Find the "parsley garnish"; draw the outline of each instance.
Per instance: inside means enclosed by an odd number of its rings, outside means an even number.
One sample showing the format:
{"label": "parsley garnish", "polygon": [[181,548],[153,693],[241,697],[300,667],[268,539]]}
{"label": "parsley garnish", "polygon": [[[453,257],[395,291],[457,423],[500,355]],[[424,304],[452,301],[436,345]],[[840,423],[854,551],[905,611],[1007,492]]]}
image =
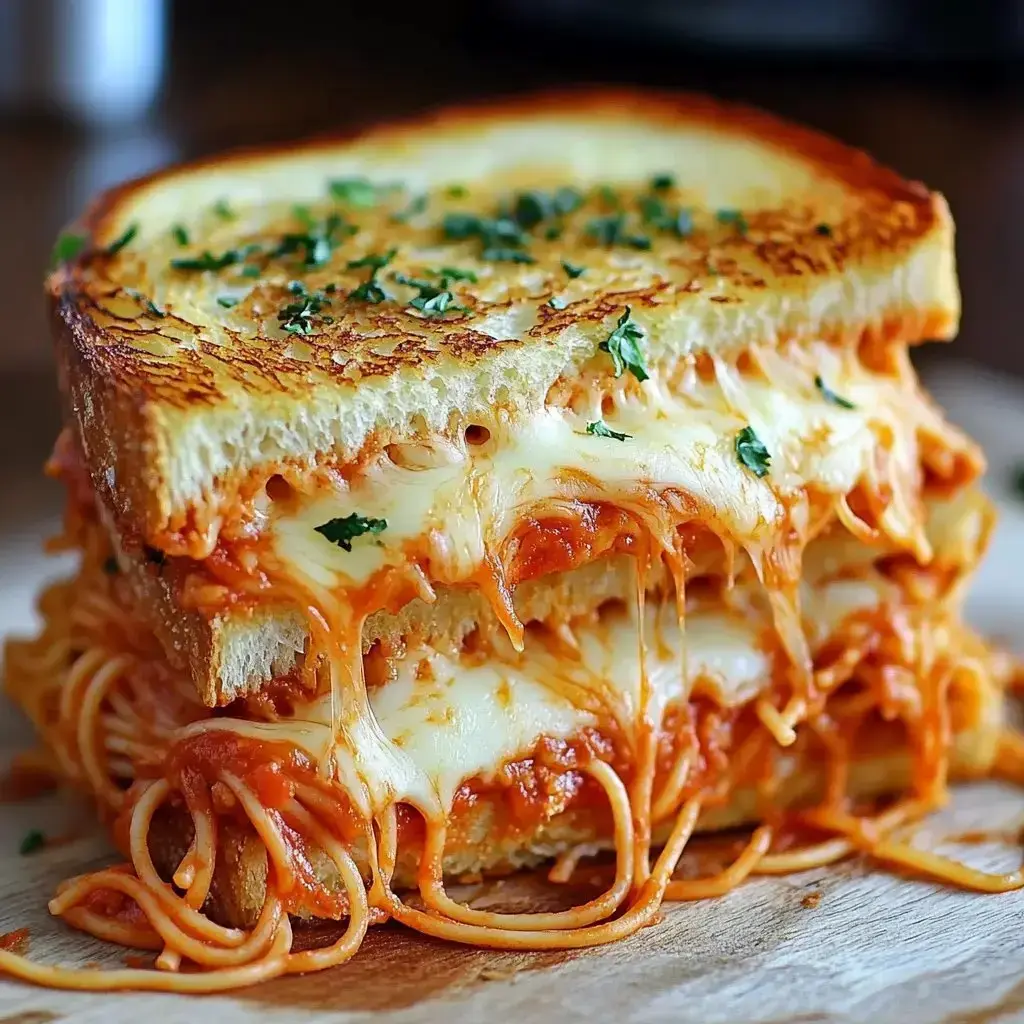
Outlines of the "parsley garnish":
{"label": "parsley garnish", "polygon": [[640,383],[650,379],[644,364],[640,343],[644,337],[643,331],[637,323],[631,319],[631,309],[627,306],[618,321],[616,327],[607,340],[599,343],[599,349],[609,353],[613,361],[616,377],[621,376],[628,369]]}
{"label": "parsley garnish", "polygon": [[665,191],[674,187],[675,183],[675,179],[673,175],[666,173],[662,173],[652,177],[650,184],[651,189],[655,191]]}
{"label": "parsley garnish", "polygon": [[421,213],[426,209],[428,202],[428,197],[425,193],[414,197],[408,204],[405,209],[392,215],[391,220],[398,223],[405,223],[413,217]]}
{"label": "parsley garnish", "polygon": [[584,273],[586,268],[582,266],[573,264],[563,260],[561,263],[562,268],[570,279],[574,279],[579,277]]}
{"label": "parsley garnish", "polygon": [[138,231],[138,224],[131,224],[120,236],[107,246],[105,251],[107,255],[114,256],[127,246],[135,237]]}
{"label": "parsley garnish", "polygon": [[288,289],[297,297],[297,301],[284,306],[277,314],[281,329],[288,333],[308,336],[314,333],[313,317],[320,313],[324,307],[330,305],[330,300],[324,292],[318,291],[308,294],[301,282],[292,282]]}
{"label": "parsley garnish", "polygon": [[125,290],[128,295],[142,306],[146,311],[155,316],[161,318],[166,317],[166,312],[158,307],[151,299],[134,289],[126,288]]}
{"label": "parsley garnish", "polygon": [[117,559],[113,556],[108,556],[105,560],[103,566],[104,572],[109,575],[114,575],[119,573],[120,569]]}
{"label": "parsley garnish", "polygon": [[349,269],[355,269],[365,267],[373,268],[374,273],[387,265],[395,256],[397,249],[393,248],[384,254],[379,254],[371,253],[358,259],[349,261],[347,265]]}
{"label": "parsley garnish", "polygon": [[762,478],[768,474],[771,457],[765,446],[758,437],[752,427],[748,425],[737,434],[735,440],[735,449],[737,457],[741,464],[754,473],[757,477]]}
{"label": "parsley garnish", "polygon": [[635,248],[645,250],[651,247],[650,238],[644,234],[633,234],[627,230],[627,219],[625,213],[620,212],[615,214],[594,218],[588,222],[585,228],[586,234],[600,244],[609,247],[618,244],[625,244]]}
{"label": "parsley garnish", "polygon": [[718,222],[725,225],[732,224],[740,235],[746,235],[748,228],[748,224],[742,211],[738,209],[728,208],[717,210],[716,217]]}
{"label": "parsley garnish", "polygon": [[856,407],[854,403],[832,391],[825,383],[820,375],[815,377],[815,385],[826,401],[845,409],[855,409]]}
{"label": "parsley garnish", "polygon": [[468,194],[468,190],[464,185],[456,184],[446,187],[445,194],[451,198],[465,198]]}
{"label": "parsley garnish", "polygon": [[222,307],[228,309],[232,308],[238,304],[239,300],[237,297],[228,295],[222,295],[217,297],[216,302]]}
{"label": "parsley garnish", "polygon": [[517,224],[526,229],[531,229],[554,213],[553,205],[550,199],[545,193],[537,191],[525,191],[515,196],[512,215]]}
{"label": "parsley garnish", "polygon": [[306,231],[302,233],[290,233],[284,235],[274,254],[278,256],[304,250],[303,262],[307,268],[322,267],[330,258],[332,252],[339,242],[338,234],[342,232],[348,235],[354,234],[357,230],[353,225],[348,225],[338,214],[334,213],[327,216],[322,224],[305,222]]}
{"label": "parsley garnish", "polygon": [[564,230],[562,226],[558,224],[553,224],[545,230],[544,237],[550,241],[560,238]]}
{"label": "parsley garnish", "polygon": [[449,282],[458,281],[466,281],[472,283],[477,283],[477,275],[472,271],[453,267],[443,266],[437,273],[441,280],[442,287],[447,287]]}
{"label": "parsley garnish", "polygon": [[409,306],[429,316],[443,315],[449,312],[471,312],[467,307],[455,303],[455,296],[448,288],[449,278],[444,276],[442,271],[440,286],[436,286],[430,282],[400,274],[394,275],[396,282],[419,290],[419,294],[408,302]]}
{"label": "parsley garnish", "polygon": [[236,215],[225,199],[219,199],[213,206],[213,212],[220,218],[224,220],[230,220],[234,219]]}
{"label": "parsley garnish", "polygon": [[386,519],[369,518],[353,513],[345,517],[334,518],[316,527],[314,529],[328,540],[346,551],[352,551],[352,540],[368,533],[376,535],[384,531],[388,525]]}
{"label": "parsley garnish", "polygon": [[378,190],[368,179],[361,177],[330,180],[328,187],[331,195],[334,199],[357,208],[366,209],[376,205],[378,198]]}
{"label": "parsley garnish", "polygon": [[532,263],[535,259],[522,249],[528,239],[518,222],[510,217],[489,218],[462,212],[453,212],[445,215],[442,224],[443,233],[448,240],[462,240],[477,237],[481,240],[481,259],[498,262]]}
{"label": "parsley garnish", "polygon": [[189,236],[187,230],[183,225],[177,224],[172,227],[171,232],[174,239],[179,246],[187,246],[189,243]]}
{"label": "parsley garnish", "polygon": [[569,304],[568,300],[563,297],[556,297],[554,296],[549,299],[547,304],[552,308],[556,310],[564,310]]}
{"label": "parsley garnish", "polygon": [[171,259],[170,264],[173,269],[187,271],[218,271],[238,262],[241,258],[239,251],[232,249],[218,255],[205,251],[199,257],[188,257]]}
{"label": "parsley garnish", "polygon": [[565,215],[573,212],[581,207],[584,202],[584,196],[579,190],[565,185],[555,190],[552,197],[552,205],[556,214]]}
{"label": "parsley garnish", "polygon": [[602,420],[587,423],[586,430],[586,434],[624,441],[633,437],[633,435],[621,432],[614,431],[605,424]]}
{"label": "parsley garnish", "polygon": [[352,300],[360,301],[375,304],[385,301],[388,296],[372,276],[368,281],[362,283],[350,292],[348,298]]}
{"label": "parsley garnish", "polygon": [[826,223],[818,223],[815,228],[815,233],[824,237],[832,237],[832,227]]}
{"label": "parsley garnish", "polygon": [[618,195],[614,189],[609,185],[605,184],[598,187],[597,194],[600,201],[605,205],[609,207],[616,208],[620,205]]}
{"label": "parsley garnish", "polygon": [[19,848],[19,852],[22,856],[29,855],[43,848],[46,841],[44,833],[36,828],[27,832],[22,839]]}
{"label": "parsley garnish", "polygon": [[663,200],[656,196],[650,195],[641,197],[639,204],[640,211],[643,222],[652,226],[661,231],[674,233],[681,238],[688,237],[693,232],[692,211],[686,208],[672,209]]}
{"label": "parsley garnish", "polygon": [[248,264],[239,271],[239,275],[246,278],[258,278],[261,272],[260,267],[252,264]]}
{"label": "parsley garnish", "polygon": [[51,265],[56,266],[62,263],[70,261],[80,254],[86,246],[88,241],[87,236],[73,233],[65,233],[60,235],[55,243],[51,258]]}

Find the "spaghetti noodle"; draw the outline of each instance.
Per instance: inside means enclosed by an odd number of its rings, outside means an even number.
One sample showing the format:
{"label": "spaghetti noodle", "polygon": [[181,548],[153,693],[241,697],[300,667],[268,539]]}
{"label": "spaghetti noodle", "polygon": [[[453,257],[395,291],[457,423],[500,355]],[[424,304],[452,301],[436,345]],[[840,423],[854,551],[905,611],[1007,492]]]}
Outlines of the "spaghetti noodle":
{"label": "spaghetti noodle", "polygon": [[[714,899],[755,874],[780,874],[822,866],[859,852],[935,880],[993,893],[1024,886],[1024,874],[989,875],[894,838],[894,831],[941,805],[945,795],[958,672],[975,688],[994,685],[973,653],[958,663],[950,627],[919,622],[908,646],[904,623],[850,623],[802,692],[772,691],[732,714],[701,712],[695,703],[676,711],[677,725],[653,718],[645,672],[627,741],[570,745],[563,762],[550,769],[576,781],[571,792],[601,794],[616,856],[614,879],[605,893],[567,911],[507,914],[473,909],[447,895],[444,880],[450,808],[374,793],[357,771],[325,750],[321,758],[282,748],[268,724],[208,712],[187,684],[176,682],[152,636],[132,622],[130,598],[118,580],[102,573],[103,545],[86,540],[79,579],[54,586],[41,599],[47,625],[38,642],[11,647],[7,676],[68,776],[90,792],[115,822],[128,862],[68,881],[50,902],[51,913],[100,939],[155,951],[155,969],[75,970],[39,965],[12,951],[0,949],[0,970],[27,981],[76,990],[138,989],[189,992],[224,991],[286,974],[332,967],[354,956],[370,924],[390,918],[441,939],[500,949],[568,949],[604,944],[629,935],[653,921],[664,900]],[[858,731],[869,715],[904,722],[914,760],[913,795],[877,816],[853,814],[845,795]],[[764,821],[731,865],[706,878],[674,879],[672,875],[703,812],[710,814],[753,779],[768,802]],[[315,643],[326,656],[342,732],[372,718],[361,663],[338,639],[357,626],[327,593],[311,585],[304,592]],[[256,920],[246,928],[217,923],[209,914],[225,849],[241,828],[257,842],[266,860],[266,886]],[[771,807],[779,761],[809,736],[818,737],[830,767],[822,802],[798,813]],[[342,937],[324,949],[293,952],[291,917],[312,912],[349,921]],[[166,812],[182,812],[190,825],[187,843],[171,869],[162,874],[153,860],[154,822]],[[416,886],[422,909],[399,896],[395,880],[410,819],[423,823]],[[1004,732],[992,757],[996,773],[1021,780],[1024,742]],[[809,826],[827,835],[822,841],[792,845],[792,829]],[[662,821],[671,825],[652,866],[647,853]],[[567,880],[582,847],[571,851],[551,875]],[[330,866],[331,881],[311,866],[314,852]],[[900,691],[901,670],[918,680],[910,694]],[[637,639],[642,665],[650,642],[641,631]],[[723,729],[733,737],[727,756],[718,737]],[[400,825],[399,803],[414,810]],[[641,574],[636,603],[645,601]]]}

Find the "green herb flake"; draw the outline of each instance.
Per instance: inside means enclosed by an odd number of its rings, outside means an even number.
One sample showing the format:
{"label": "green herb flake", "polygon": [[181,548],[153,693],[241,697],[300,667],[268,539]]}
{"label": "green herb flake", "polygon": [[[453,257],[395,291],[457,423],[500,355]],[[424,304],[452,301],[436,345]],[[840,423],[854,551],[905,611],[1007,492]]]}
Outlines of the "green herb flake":
{"label": "green herb flake", "polygon": [[330,300],[321,290],[308,294],[301,282],[292,282],[289,286],[289,291],[297,297],[297,301],[284,306],[277,314],[281,329],[287,333],[307,336],[314,333],[313,318],[322,312],[324,308],[330,304]]}
{"label": "green herb flake", "polygon": [[217,297],[216,302],[222,307],[226,309],[232,308],[238,304],[239,300],[237,297],[228,295],[222,295]]}
{"label": "green herb flake", "polygon": [[556,189],[552,196],[552,207],[557,215],[567,215],[573,213],[583,205],[586,197],[577,189],[565,185]]}
{"label": "green herb flake", "polygon": [[370,518],[353,513],[347,516],[334,518],[314,528],[314,529],[328,540],[346,551],[352,551],[352,541],[357,538],[366,534],[378,535],[388,528],[386,519]]}
{"label": "green herb flake", "polygon": [[188,245],[190,240],[189,235],[185,227],[181,224],[177,224],[172,227],[171,232],[176,244],[183,247]]}
{"label": "green herb flake", "polygon": [[583,266],[573,264],[564,260],[561,263],[562,268],[566,274],[570,279],[575,279],[581,276],[585,272],[586,268]]}
{"label": "green herb flake", "polygon": [[771,458],[770,454],[751,426],[747,425],[735,437],[735,450],[739,462],[756,476],[762,478],[768,475]]}
{"label": "green herb flake", "polygon": [[672,189],[675,185],[675,178],[672,174],[666,173],[661,173],[652,177],[650,181],[650,188],[654,191],[666,191]]}
{"label": "green herb flake", "polygon": [[340,235],[352,235],[359,229],[347,223],[335,212],[326,217],[322,223],[314,223],[306,227],[305,232],[285,234],[272,255],[279,256],[300,252],[304,265],[308,268],[316,268],[325,265],[329,260],[334,249],[340,242]]}
{"label": "green herb flake", "polygon": [[585,226],[585,234],[599,244],[608,247],[616,245],[628,245],[634,248],[644,250],[652,248],[650,238],[645,234],[634,234],[627,230],[627,219],[624,213],[620,212],[615,214],[593,218]]}
{"label": "green herb flake", "polygon": [[219,271],[240,261],[241,256],[237,250],[228,250],[221,254],[215,254],[205,251],[197,257],[174,258],[169,263],[173,269],[184,271]]}
{"label": "green herb flake", "polygon": [[818,223],[815,227],[815,233],[820,236],[827,237],[832,237],[832,229],[830,225],[826,223]]}
{"label": "green herb flake", "polygon": [[445,194],[450,198],[465,198],[468,194],[468,190],[464,185],[458,184],[452,184],[445,189]]}
{"label": "green herb flake", "polygon": [[373,304],[378,304],[384,301],[388,298],[387,294],[374,278],[372,278],[358,286],[349,293],[349,300],[360,301]]}
{"label": "green herb flake", "polygon": [[525,191],[517,194],[514,198],[512,216],[516,223],[528,230],[536,226],[554,214],[554,210],[551,201],[545,193],[538,191]]}
{"label": "green herb flake", "polygon": [[733,225],[738,233],[742,236],[745,236],[749,227],[748,223],[742,211],[738,209],[727,208],[717,210],[716,218],[719,223],[725,225]]}
{"label": "green herb flake", "polygon": [[124,290],[131,298],[142,306],[144,310],[150,314],[159,318],[165,318],[166,312],[158,307],[151,299],[135,289],[127,288]]}
{"label": "green herb flake", "polygon": [[446,287],[448,282],[465,281],[471,283],[477,283],[477,275],[472,271],[453,267],[443,266],[436,272]]}
{"label": "green herb flake", "polygon": [[392,215],[391,220],[396,223],[406,223],[413,217],[425,211],[428,204],[428,197],[425,193],[414,197],[403,210],[399,211]]}
{"label": "green herb flake", "polygon": [[841,408],[851,410],[856,408],[855,404],[849,400],[837,394],[828,387],[821,376],[819,375],[815,377],[815,385],[826,401]]}
{"label": "green herb flake", "polygon": [[349,261],[347,265],[349,269],[354,269],[368,267],[375,272],[388,265],[393,259],[398,249],[392,248],[387,253],[381,254],[370,253],[358,259]]}
{"label": "green herb flake", "polygon": [[367,209],[375,206],[378,200],[378,190],[369,180],[363,177],[353,177],[351,178],[335,179],[330,181],[328,187],[331,196],[336,200],[356,208]]}
{"label": "green herb flake", "polygon": [[69,262],[79,255],[85,248],[88,242],[88,237],[82,234],[68,233],[63,233],[58,238],[54,246],[51,257],[51,266],[55,267],[63,263]]}
{"label": "green herb flake", "polygon": [[219,199],[213,206],[213,211],[217,217],[223,220],[231,220],[235,219],[236,215],[225,199]]}
{"label": "green herb flake", "polygon": [[107,246],[105,251],[108,256],[114,256],[131,243],[138,233],[138,224],[132,224],[117,238]]}
{"label": "green herb flake", "polygon": [[46,843],[46,838],[43,832],[37,829],[32,829],[25,834],[22,839],[19,848],[20,855],[25,856],[30,855],[42,849]]}
{"label": "green herb flake", "polygon": [[534,257],[522,250],[499,246],[485,248],[480,255],[482,260],[493,262],[505,262],[519,264],[531,264],[536,262]]}
{"label": "green herb flake", "polygon": [[546,228],[544,235],[545,239],[549,241],[553,241],[559,239],[565,231],[562,226],[558,224],[553,224]]}
{"label": "green herb flake", "polygon": [[606,184],[598,187],[597,192],[597,196],[601,203],[608,207],[617,208],[620,204],[619,197],[615,189]]}
{"label": "green herb flake", "polygon": [[569,301],[566,298],[554,296],[549,299],[547,305],[556,310],[564,310],[569,305]]}
{"label": "green herb flake", "polygon": [[633,435],[626,433],[614,431],[605,424],[602,420],[587,423],[586,430],[586,434],[617,440],[621,442],[631,439]]}
{"label": "green herb flake", "polygon": [[619,319],[615,328],[608,339],[599,344],[599,349],[609,353],[613,361],[616,377],[621,376],[628,369],[641,384],[649,378],[643,359],[643,355],[640,345],[644,338],[643,330],[631,317],[631,308],[627,306]]}
{"label": "green herb flake", "polygon": [[252,264],[247,264],[240,269],[239,275],[245,278],[258,278],[261,273],[260,267]]}
{"label": "green herb flake", "polygon": [[108,556],[103,563],[103,571],[108,575],[115,575],[119,573],[120,569],[117,559],[113,556]]}

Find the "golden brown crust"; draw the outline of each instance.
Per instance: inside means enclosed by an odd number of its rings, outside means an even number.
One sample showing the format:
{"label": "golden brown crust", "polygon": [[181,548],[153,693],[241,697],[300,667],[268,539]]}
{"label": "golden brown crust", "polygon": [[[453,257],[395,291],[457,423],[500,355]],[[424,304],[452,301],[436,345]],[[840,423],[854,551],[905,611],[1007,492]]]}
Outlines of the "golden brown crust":
{"label": "golden brown crust", "polygon": [[[526,359],[544,349],[559,350],[544,373],[576,375],[594,350],[589,336],[566,343],[568,335],[599,334],[627,303],[647,317],[652,331],[651,360],[659,360],[653,334],[673,311],[724,333],[734,346],[802,334],[842,342],[904,343],[953,334],[958,310],[951,270],[951,222],[943,199],[832,139],[761,112],[696,96],[624,91],[579,91],[439,112],[342,140],[335,136],[284,149],[249,150],[165,171],[114,190],[97,200],[82,222],[97,247],[110,244],[153,198],[236,173],[240,179],[283,161],[317,160],[355,145],[375,159],[425,148],[437,137],[459,146],[507,122],[567,118],[597,129],[637,121],[655,132],[701,131],[718,140],[748,140],[790,170],[793,195],[743,211],[747,230],[697,219],[696,230],[683,240],[656,240],[651,273],[625,274],[596,265],[587,289],[567,285],[559,263],[586,248],[592,264],[605,257],[572,228],[559,241],[534,241],[535,267],[499,266],[506,287],[490,297],[483,286],[456,285],[456,297],[472,305],[472,316],[426,320],[396,302],[339,311],[333,324],[299,340],[280,333],[272,315],[288,297],[281,280],[261,283],[240,304],[209,323],[170,302],[166,317],[147,316],[144,303],[124,313],[125,292],[135,288],[162,303],[163,282],[127,248],[112,259],[94,254],[72,262],[50,278],[59,366],[74,423],[96,488],[114,510],[120,529],[137,529],[151,542],[172,548],[175,533],[191,525],[190,508],[206,503],[188,488],[234,494],[256,467],[258,484],[282,468],[315,461],[329,450],[348,458],[347,440],[322,437],[282,454],[263,444],[182,484],[171,446],[198,446],[179,439],[184,421],[206,416],[208,435],[219,412],[243,403],[262,416],[285,420],[327,388],[342,396],[413,373],[450,377],[452,367],[498,375],[498,360]],[[310,289],[335,281],[350,290],[366,273],[347,268],[347,258],[426,237],[420,228],[372,219],[368,228],[323,275],[309,277]],[[527,298],[536,320],[512,335],[496,336],[480,328],[480,318],[502,315]],[[877,303],[843,300],[834,309],[811,311],[819,288],[842,277]],[[510,172],[506,181],[493,173],[485,190],[557,185]],[[464,244],[454,263],[476,266]],[[567,296],[569,308],[551,309],[548,298]],[[656,168],[642,167],[635,172],[641,180]],[[356,450],[366,443],[367,434],[352,439]],[[493,405],[492,395],[481,394],[481,407]],[[691,201],[683,182],[679,202]]]}

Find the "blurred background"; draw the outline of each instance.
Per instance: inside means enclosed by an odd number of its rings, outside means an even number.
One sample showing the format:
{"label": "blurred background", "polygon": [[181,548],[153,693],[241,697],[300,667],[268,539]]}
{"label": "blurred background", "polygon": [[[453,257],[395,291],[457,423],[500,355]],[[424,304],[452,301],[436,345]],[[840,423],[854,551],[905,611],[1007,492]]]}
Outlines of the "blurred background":
{"label": "blurred background", "polygon": [[[956,217],[965,314],[957,355],[1002,371],[1024,374],[1024,346],[1018,340],[1018,301],[1024,290],[1024,0],[498,0],[474,3],[440,0],[408,5],[293,0],[273,7],[233,0],[0,0],[0,412],[15,429],[0,429],[0,460],[35,466],[49,444],[58,419],[41,280],[55,235],[98,190],[161,165],[238,145],[272,142],[409,113],[436,104],[569,82],[629,82],[703,90],[756,103],[831,132],[947,194]],[[937,345],[922,360],[948,358]]]}

